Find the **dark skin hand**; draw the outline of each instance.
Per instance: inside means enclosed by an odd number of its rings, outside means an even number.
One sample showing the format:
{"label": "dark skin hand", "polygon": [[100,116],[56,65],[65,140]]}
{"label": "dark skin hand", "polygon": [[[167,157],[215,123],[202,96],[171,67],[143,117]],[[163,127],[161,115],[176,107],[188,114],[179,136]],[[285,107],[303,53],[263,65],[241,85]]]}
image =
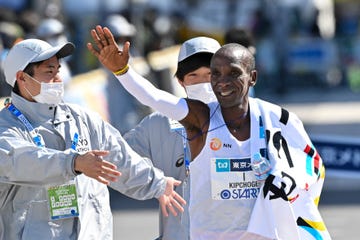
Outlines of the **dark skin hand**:
{"label": "dark skin hand", "polygon": [[88,43],[87,46],[89,50],[93,55],[97,57],[100,62],[108,69],[112,72],[115,72],[119,70],[124,68],[128,63],[129,59],[129,52],[130,42],[125,42],[122,51],[118,46],[110,30],[106,27],[102,28],[99,24],[96,28],[91,30],[91,35],[94,41],[96,46],[95,47],[92,43]]}

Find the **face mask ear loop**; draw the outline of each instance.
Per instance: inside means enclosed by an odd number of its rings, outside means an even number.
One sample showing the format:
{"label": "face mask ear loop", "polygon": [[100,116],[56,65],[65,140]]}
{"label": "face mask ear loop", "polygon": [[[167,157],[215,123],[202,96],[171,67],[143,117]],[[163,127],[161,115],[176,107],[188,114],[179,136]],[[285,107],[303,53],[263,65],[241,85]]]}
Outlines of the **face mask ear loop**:
{"label": "face mask ear loop", "polygon": [[24,88],[29,95],[31,96],[34,101],[35,101],[34,97],[26,87],[24,85]]}
{"label": "face mask ear loop", "polygon": [[24,72],[30,79],[34,81],[40,85],[41,85],[41,82],[37,80],[28,74],[29,73]]}
{"label": "face mask ear loop", "polygon": [[[27,76],[28,77],[32,80],[41,85],[41,83],[37,80],[28,74],[29,73],[24,72],[25,76],[26,74]],[[35,95],[32,95],[28,89],[24,86],[24,88],[26,91],[31,97],[35,102],[37,100],[34,99]]]}

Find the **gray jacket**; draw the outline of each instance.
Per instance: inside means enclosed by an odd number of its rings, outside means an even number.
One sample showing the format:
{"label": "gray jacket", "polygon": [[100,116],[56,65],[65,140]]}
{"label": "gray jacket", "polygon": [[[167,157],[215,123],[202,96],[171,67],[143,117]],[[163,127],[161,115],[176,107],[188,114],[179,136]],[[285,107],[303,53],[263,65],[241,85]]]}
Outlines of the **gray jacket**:
{"label": "gray jacket", "polygon": [[[169,119],[159,113],[153,113],[142,120],[136,127],[125,134],[124,138],[133,149],[142,156],[149,158],[152,160],[154,166],[164,171],[165,176],[170,176],[182,181],[182,184],[175,189],[188,203],[189,201],[189,178],[185,176],[184,155],[183,139],[182,141],[181,131],[175,131],[171,129]],[[159,238],[165,240],[172,239],[177,239],[182,240],[189,239],[189,218],[187,206],[185,204],[184,213],[175,217],[170,214],[169,217],[163,217],[161,211],[159,214],[160,221]],[[190,159],[189,147],[187,143],[186,151],[187,157]]]}
{"label": "gray jacket", "polygon": [[[41,134],[46,147],[37,147],[24,124],[6,108],[2,109],[0,115],[0,239],[87,239],[112,239],[112,217],[107,186],[100,183],[82,174],[78,175],[73,170],[73,160],[76,153],[71,147],[75,133],[79,135],[76,151],[81,154],[90,150],[107,150],[111,152],[103,159],[113,162],[122,173],[118,181],[111,184],[111,187],[133,198],[142,199],[158,198],[164,191],[166,184],[163,173],[151,167],[148,162],[134,152],[127,144],[117,130],[100,118],[97,114],[87,112],[79,107],[66,104],[59,104],[56,108],[50,105],[30,102],[12,92],[12,103],[24,114],[31,124]],[[79,217],[56,220],[50,220],[47,192],[48,187],[67,183],[73,179],[77,189],[79,213]]]}

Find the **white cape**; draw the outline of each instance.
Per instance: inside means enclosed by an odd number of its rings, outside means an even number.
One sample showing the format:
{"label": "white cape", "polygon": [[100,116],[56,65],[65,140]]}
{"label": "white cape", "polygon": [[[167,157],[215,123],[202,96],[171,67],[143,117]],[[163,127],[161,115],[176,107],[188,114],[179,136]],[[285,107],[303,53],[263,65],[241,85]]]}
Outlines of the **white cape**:
{"label": "white cape", "polygon": [[287,111],[276,105],[257,99],[250,98],[251,126],[251,150],[252,156],[260,151],[270,161],[272,168],[271,173],[264,183],[254,207],[250,220],[248,228],[248,232],[254,233],[271,239],[294,240],[327,240],[331,238],[322,219],[318,210],[318,203],[324,180],[325,174],[323,163],[321,158],[312,144],[310,139],[305,131],[302,123],[295,114]]}

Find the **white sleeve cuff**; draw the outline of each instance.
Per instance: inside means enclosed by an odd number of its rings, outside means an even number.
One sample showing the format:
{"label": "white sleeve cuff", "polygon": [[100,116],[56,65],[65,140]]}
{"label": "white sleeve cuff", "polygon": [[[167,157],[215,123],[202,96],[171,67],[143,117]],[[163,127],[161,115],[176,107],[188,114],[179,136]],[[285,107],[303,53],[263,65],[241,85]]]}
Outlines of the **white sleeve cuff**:
{"label": "white sleeve cuff", "polygon": [[177,97],[165,91],[161,90],[157,88],[149,81],[138,74],[130,67],[127,73],[119,76],[115,75],[117,78],[127,91],[143,104],[148,106],[160,112],[166,116],[175,120],[180,120],[184,119],[187,115],[189,111],[187,103],[185,99]]}

